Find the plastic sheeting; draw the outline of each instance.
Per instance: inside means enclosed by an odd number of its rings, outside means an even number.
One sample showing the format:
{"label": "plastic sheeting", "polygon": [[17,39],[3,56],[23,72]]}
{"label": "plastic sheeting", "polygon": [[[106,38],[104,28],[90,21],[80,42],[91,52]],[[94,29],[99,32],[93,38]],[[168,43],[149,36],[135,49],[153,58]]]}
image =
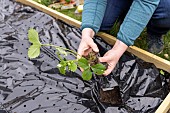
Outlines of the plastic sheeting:
{"label": "plastic sheeting", "polygon": [[[56,67],[59,61],[55,53],[55,49],[48,47],[42,47],[40,57],[30,60],[27,55],[27,52],[30,45],[28,41],[27,34],[29,28],[35,28],[39,33],[42,43],[49,43],[68,48],[76,51],[80,41],[81,33],[79,29],[54,19],[50,16],[34,9],[19,4],[13,1],[7,0],[0,0],[0,15],[0,109],[0,113],[58,113],[118,113],[153,113],[157,108],[168,93],[167,88],[167,84],[164,77],[160,74],[158,69],[156,69],[154,65],[147,63],[139,59],[128,53],[125,53],[121,58],[115,69],[113,71],[108,77],[104,79],[95,75],[91,81],[83,81],[81,77],[81,71],[77,70],[75,73],[69,72],[65,75],[61,75]],[[109,95],[110,100],[102,97],[102,93],[101,88],[105,87],[106,81],[108,85],[114,87],[114,95]],[[96,37],[95,41],[100,49],[101,53],[100,52],[101,57],[111,47],[102,41],[100,37]],[[112,100],[112,97],[118,98],[118,104]],[[74,56],[68,56],[71,60]],[[109,104],[104,101],[109,101],[112,103]]]}

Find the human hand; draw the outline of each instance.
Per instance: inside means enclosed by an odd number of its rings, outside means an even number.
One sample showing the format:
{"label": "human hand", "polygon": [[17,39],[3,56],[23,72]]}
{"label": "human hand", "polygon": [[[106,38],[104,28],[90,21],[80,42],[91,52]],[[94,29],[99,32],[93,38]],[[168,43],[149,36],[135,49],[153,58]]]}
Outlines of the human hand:
{"label": "human hand", "polygon": [[104,56],[99,58],[100,63],[101,62],[103,62],[107,63],[107,68],[103,74],[105,76],[106,76],[112,72],[112,71],[115,67],[120,57],[112,50],[108,50],[110,51],[106,52]]}
{"label": "human hand", "polygon": [[121,41],[117,39],[116,43],[115,44],[112,49],[107,52],[106,52],[104,56],[99,58],[99,61],[102,62],[106,62],[107,64],[107,68],[103,74],[105,76],[106,76],[112,72],[112,71],[115,67],[118,61],[122,55],[126,50],[128,47],[128,46]]}
{"label": "human hand", "polygon": [[94,34],[94,31],[93,30],[89,28],[84,28],[86,29],[83,29],[82,33],[82,37],[78,50],[78,58],[80,58],[82,56],[86,56],[92,51],[96,52],[97,54],[99,51],[99,50],[97,46],[94,42],[92,38],[93,38]]}

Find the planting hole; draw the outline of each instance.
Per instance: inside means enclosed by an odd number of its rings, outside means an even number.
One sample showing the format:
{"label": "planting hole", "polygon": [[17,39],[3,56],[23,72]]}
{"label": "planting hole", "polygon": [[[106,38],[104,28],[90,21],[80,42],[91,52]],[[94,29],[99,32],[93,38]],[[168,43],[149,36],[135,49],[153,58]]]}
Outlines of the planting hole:
{"label": "planting hole", "polygon": [[74,110],[77,110],[77,108],[74,108]]}

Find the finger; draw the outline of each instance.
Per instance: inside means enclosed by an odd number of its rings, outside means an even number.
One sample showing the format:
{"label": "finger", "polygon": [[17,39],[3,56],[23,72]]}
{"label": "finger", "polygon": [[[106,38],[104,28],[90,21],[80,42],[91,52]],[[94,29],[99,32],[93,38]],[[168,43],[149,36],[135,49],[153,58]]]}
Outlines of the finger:
{"label": "finger", "polygon": [[90,48],[84,51],[84,56],[87,56],[92,50],[92,48]]}
{"label": "finger", "polygon": [[117,64],[108,63],[108,67],[106,71],[105,69],[105,73],[104,71],[103,75],[106,76],[112,72],[116,65]]}
{"label": "finger", "polygon": [[[87,56],[89,53],[90,52],[93,50],[90,48],[85,48],[83,51],[81,50],[78,51],[78,56],[77,57],[78,59],[82,57],[83,56]],[[80,47],[80,49],[81,49],[81,48]]]}
{"label": "finger", "polygon": [[80,46],[79,45],[78,52],[76,52],[80,55],[84,54],[83,53],[83,48]]}
{"label": "finger", "polygon": [[80,45],[78,49],[78,53],[79,55],[83,55],[85,50],[89,49],[88,48]]}
{"label": "finger", "polygon": [[105,76],[109,75],[112,71],[114,69],[110,67],[109,66],[107,70],[104,70],[106,71],[102,74]]}
{"label": "finger", "polygon": [[108,56],[103,56],[105,57],[101,57],[97,58],[99,59],[99,62],[107,62],[112,59]]}
{"label": "finger", "polygon": [[84,69],[80,67],[80,69],[83,73]]}
{"label": "finger", "polygon": [[94,52],[98,53],[99,51],[99,50],[96,44],[92,41],[92,42],[89,43],[89,45],[93,50]]}
{"label": "finger", "polygon": [[83,55],[84,57],[84,51],[88,49],[88,48],[80,45],[78,49],[78,50],[77,54],[78,53],[77,57],[78,59],[82,57]]}
{"label": "finger", "polygon": [[83,52],[80,50],[78,50],[77,59],[80,59],[82,56]]}

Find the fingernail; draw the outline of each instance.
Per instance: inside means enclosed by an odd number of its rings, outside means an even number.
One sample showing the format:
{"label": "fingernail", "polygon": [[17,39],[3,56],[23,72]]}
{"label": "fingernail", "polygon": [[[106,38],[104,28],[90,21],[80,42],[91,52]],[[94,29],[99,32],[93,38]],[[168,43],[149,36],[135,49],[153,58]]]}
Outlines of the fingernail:
{"label": "fingernail", "polygon": [[89,48],[84,48],[83,51],[85,51]]}
{"label": "fingernail", "polygon": [[94,50],[97,52],[99,52],[99,49]]}
{"label": "fingernail", "polygon": [[102,74],[105,76],[107,76],[107,74]]}

